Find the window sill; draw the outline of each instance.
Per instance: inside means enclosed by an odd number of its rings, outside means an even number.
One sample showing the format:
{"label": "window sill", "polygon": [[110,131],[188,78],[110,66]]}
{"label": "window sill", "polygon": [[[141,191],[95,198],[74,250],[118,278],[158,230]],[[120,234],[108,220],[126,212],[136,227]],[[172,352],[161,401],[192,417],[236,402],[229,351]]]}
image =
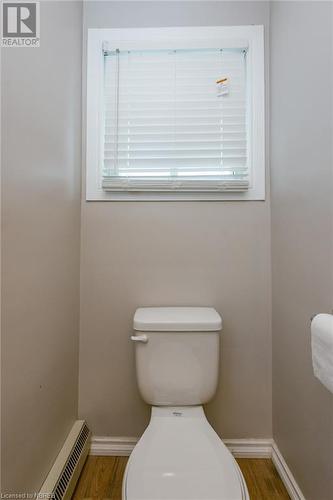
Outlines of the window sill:
{"label": "window sill", "polygon": [[120,201],[125,202],[136,201],[134,202],[143,201],[166,201],[179,201],[183,202],[190,201],[265,201],[265,190],[256,190],[252,187],[246,191],[242,192],[180,192],[122,192],[117,192],[105,191],[102,189],[98,189],[94,192],[88,192],[87,194],[86,201],[107,201],[111,202]]}

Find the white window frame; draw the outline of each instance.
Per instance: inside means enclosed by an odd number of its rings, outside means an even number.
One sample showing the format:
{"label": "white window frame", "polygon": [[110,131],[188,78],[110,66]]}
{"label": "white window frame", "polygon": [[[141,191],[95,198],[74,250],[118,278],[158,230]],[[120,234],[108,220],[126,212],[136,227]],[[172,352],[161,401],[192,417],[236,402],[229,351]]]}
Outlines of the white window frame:
{"label": "white window frame", "polygon": [[[264,37],[263,26],[253,25],[249,26],[203,27],[111,29],[88,29],[87,64],[87,97],[86,120],[86,200],[123,201],[150,201],[223,200],[265,200],[265,89],[264,66]],[[133,49],[139,44],[148,48],[158,45],[167,49],[178,48],[185,44],[197,48],[203,47],[214,48],[247,47],[246,67],[248,84],[250,88],[250,118],[248,144],[249,163],[251,172],[249,190],[242,192],[202,192],[188,193],[179,191],[175,192],[114,192],[102,190],[103,135],[103,119],[102,112],[104,73],[104,62],[103,47],[105,42],[110,46],[125,50]]]}

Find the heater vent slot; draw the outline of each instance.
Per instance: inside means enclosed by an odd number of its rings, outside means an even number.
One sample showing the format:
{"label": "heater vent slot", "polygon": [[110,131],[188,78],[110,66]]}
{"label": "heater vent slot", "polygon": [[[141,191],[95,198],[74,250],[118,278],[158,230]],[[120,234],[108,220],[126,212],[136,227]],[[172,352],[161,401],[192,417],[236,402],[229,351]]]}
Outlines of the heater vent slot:
{"label": "heater vent slot", "polygon": [[90,432],[86,424],[84,424],[70,455],[66,464],[62,472],[58,482],[55,488],[53,498],[56,500],[61,500],[65,497],[66,491],[79,461],[83,450],[90,436]]}
{"label": "heater vent slot", "polygon": [[70,500],[74,491],[77,482],[85,461],[88,455],[90,447],[90,440],[91,434],[84,420],[77,420],[74,424],[65,441],[52,467],[41,488],[40,492],[41,498],[51,498],[55,500]]}

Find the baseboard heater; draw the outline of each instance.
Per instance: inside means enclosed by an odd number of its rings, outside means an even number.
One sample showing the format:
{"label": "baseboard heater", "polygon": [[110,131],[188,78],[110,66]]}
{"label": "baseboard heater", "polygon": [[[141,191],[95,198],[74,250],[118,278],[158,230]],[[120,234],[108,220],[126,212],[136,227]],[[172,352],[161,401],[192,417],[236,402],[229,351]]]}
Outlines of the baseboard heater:
{"label": "baseboard heater", "polygon": [[[51,469],[40,491],[40,495],[46,495],[55,500],[69,500],[73,494],[76,484],[89,451],[91,434],[84,420],[77,420],[74,424],[64,444]],[[46,496],[41,496],[41,498],[46,498]]]}

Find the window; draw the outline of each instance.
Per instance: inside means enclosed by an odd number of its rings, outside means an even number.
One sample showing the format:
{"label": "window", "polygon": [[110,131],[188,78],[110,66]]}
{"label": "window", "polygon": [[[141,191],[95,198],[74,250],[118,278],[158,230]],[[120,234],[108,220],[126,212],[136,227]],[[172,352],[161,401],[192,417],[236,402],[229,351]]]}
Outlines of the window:
{"label": "window", "polygon": [[167,200],[208,199],[264,199],[265,195],[263,30],[259,25],[250,27],[89,30],[88,38],[87,83],[87,200],[117,200],[163,199]]}

